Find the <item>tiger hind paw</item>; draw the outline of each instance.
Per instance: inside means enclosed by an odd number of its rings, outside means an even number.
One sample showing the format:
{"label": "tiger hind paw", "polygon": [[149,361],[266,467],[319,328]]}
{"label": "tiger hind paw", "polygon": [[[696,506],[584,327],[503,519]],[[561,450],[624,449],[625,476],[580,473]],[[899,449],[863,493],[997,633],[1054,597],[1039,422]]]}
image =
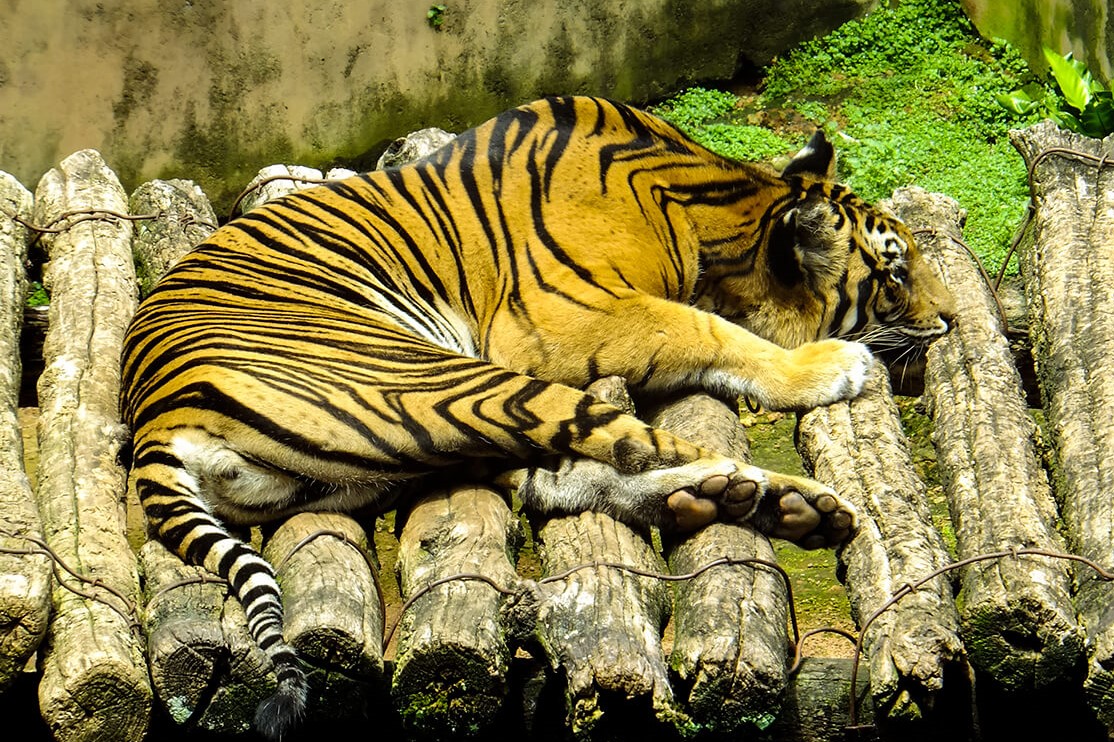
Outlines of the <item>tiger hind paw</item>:
{"label": "tiger hind paw", "polygon": [[752,467],[740,467],[731,475],[713,475],[702,481],[698,488],[688,487],[675,491],[667,497],[667,504],[680,531],[693,531],[714,521],[747,522],[766,535],[790,541],[805,549],[812,549],[835,546],[847,539],[853,529],[855,521],[855,509],[829,488],[813,480],[768,472]]}
{"label": "tiger hind paw", "polygon": [[752,524],[766,535],[787,540],[805,549],[833,547],[845,541],[851,534],[855,526],[856,515],[854,507],[836,494],[833,490],[813,480],[785,475],[771,474],[767,494],[758,505],[751,519]]}

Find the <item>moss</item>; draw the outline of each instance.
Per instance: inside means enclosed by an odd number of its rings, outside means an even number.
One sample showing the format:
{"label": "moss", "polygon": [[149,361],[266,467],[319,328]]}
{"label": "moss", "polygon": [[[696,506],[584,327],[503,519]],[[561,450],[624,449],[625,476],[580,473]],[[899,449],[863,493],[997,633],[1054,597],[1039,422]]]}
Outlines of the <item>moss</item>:
{"label": "moss", "polygon": [[29,291],[26,301],[26,306],[31,307],[37,307],[49,305],[50,299],[45,287],[40,282],[30,282]]}

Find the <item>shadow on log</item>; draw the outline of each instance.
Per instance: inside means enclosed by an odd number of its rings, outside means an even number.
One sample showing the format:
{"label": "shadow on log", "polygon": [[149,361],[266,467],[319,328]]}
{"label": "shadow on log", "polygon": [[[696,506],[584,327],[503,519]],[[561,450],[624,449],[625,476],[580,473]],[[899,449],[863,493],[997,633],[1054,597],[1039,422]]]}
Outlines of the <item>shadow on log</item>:
{"label": "shadow on log", "polygon": [[153,539],[144,544],[140,551],[140,564],[144,578],[145,601],[144,627],[147,638],[147,655],[153,687],[164,710],[171,720],[185,730],[227,734],[248,733],[256,705],[274,690],[275,684],[270,674],[270,663],[248,634],[243,610],[237,600],[229,595],[226,585],[204,569],[187,565]]}

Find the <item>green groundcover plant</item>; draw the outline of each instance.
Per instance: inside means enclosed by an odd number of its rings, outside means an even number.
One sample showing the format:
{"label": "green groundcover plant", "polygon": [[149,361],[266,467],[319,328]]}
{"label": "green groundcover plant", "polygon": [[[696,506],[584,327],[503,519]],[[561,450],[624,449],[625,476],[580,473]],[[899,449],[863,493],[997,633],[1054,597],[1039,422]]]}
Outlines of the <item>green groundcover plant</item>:
{"label": "green groundcover plant", "polygon": [[[1036,122],[1043,114],[1039,105],[1006,110],[998,100],[1019,90],[1045,89],[1015,49],[1004,43],[980,38],[956,0],[902,0],[842,26],[824,37],[802,44],[767,67],[756,94],[742,98],[726,91],[694,87],[655,109],[709,148],[738,159],[767,161],[790,154],[805,143],[813,127],[823,127],[840,154],[839,177],[869,201],[888,197],[897,186],[916,185],[953,196],[969,214],[964,236],[990,271],[998,271],[1027,208],[1028,192],[1024,163],[1009,143],[1008,130]],[[765,112],[769,121],[803,121],[806,126],[755,126],[752,121]]]}

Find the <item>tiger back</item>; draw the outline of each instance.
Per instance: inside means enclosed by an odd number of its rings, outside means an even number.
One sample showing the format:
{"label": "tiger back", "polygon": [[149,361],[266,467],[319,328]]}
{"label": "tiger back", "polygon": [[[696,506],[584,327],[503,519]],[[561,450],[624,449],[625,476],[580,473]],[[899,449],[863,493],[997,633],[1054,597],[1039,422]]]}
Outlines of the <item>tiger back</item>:
{"label": "tiger back", "polygon": [[257,712],[256,727],[277,739],[300,717],[307,701],[304,671],[282,636],[282,600],[270,565],[227,527],[264,523],[303,510],[354,510],[386,506],[409,480],[475,459],[505,462],[509,470],[541,464],[513,481],[528,506],[547,513],[597,509],[640,526],[689,531],[716,520],[745,521],[809,548],[839,543],[853,529],[854,511],[829,487],[729,460],[629,416],[579,390],[594,378],[617,374],[645,394],[695,388],[728,398],[746,395],[771,409],[804,409],[852,397],[860,391],[873,358],[863,343],[830,338],[883,331],[920,345],[947,331],[952,312],[948,294],[922,262],[905,225],[830,182],[833,151],[820,135],[780,174],[717,157],[656,117],[621,104],[581,97],[544,100],[503,113],[420,162],[293,193],[228,223],[176,265],[140,305],[125,340],[122,406],[134,438],[132,477],[153,533],[177,554],[226,578],[245,609],[250,632],[274,664],[279,687]]}

